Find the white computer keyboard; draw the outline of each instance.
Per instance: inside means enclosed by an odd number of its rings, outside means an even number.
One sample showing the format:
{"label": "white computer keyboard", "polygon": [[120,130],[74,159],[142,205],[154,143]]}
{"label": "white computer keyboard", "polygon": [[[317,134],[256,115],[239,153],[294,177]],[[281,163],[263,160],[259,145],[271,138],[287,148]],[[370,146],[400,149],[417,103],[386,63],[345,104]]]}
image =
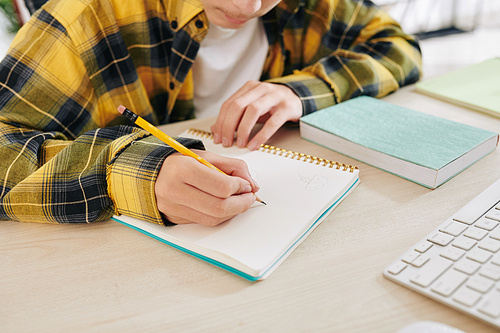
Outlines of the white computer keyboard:
{"label": "white computer keyboard", "polygon": [[500,179],[475,198],[395,261],[383,270],[383,274],[387,278],[454,308],[464,312],[500,328],[500,193]]}

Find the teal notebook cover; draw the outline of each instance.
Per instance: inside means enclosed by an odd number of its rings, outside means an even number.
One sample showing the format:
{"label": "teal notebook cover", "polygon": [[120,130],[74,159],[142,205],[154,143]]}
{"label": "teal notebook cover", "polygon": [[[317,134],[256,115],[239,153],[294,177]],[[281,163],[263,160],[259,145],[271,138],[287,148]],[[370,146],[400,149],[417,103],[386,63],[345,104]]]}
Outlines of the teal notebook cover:
{"label": "teal notebook cover", "polygon": [[[438,170],[465,154],[484,142],[499,135],[496,133],[405,108],[369,96],[361,96],[321,110],[301,118],[301,122],[359,145],[420,166],[434,170]],[[362,156],[350,156],[365,163]],[[334,147],[320,143],[328,148],[339,151]],[[315,139],[306,138],[315,143]]]}

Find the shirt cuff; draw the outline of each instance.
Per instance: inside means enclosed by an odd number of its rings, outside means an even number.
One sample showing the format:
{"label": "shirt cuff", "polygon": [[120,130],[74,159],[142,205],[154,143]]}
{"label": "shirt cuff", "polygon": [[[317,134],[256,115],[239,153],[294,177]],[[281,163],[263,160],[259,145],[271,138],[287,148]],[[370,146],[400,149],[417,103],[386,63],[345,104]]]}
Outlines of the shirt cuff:
{"label": "shirt cuff", "polygon": [[335,91],[335,86],[327,76],[323,79],[311,73],[296,70],[293,74],[278,78],[267,80],[266,82],[285,85],[294,91],[294,93],[301,99],[303,110],[303,116],[312,113],[316,111],[338,103]]}
{"label": "shirt cuff", "polygon": [[[129,143],[117,153],[107,166],[107,173],[108,193],[114,204],[116,215],[125,215],[158,224],[167,225],[173,225],[169,221],[163,218],[157,207],[155,191],[155,184],[158,174],[164,161],[168,156],[176,151],[155,137],[151,136],[145,136]],[[205,149],[201,141],[187,138],[178,138],[178,142],[191,149]]]}

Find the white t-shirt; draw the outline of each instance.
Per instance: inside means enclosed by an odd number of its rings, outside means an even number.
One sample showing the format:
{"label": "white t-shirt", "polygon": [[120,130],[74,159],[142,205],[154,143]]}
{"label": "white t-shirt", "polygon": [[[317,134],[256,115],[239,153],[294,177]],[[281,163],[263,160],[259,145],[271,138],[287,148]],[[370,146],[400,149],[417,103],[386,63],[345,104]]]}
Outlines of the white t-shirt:
{"label": "white t-shirt", "polygon": [[262,23],[258,17],[247,22],[243,27],[236,29],[221,28],[211,23],[207,36],[202,42],[193,66],[195,117],[200,118],[217,116],[223,103],[249,80],[259,80],[269,48],[267,38]]}

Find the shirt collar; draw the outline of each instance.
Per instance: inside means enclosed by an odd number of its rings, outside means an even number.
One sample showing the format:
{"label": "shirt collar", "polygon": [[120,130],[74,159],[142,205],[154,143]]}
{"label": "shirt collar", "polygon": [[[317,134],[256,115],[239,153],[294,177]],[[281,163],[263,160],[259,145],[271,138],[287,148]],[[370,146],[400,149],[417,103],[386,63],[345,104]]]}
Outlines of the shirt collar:
{"label": "shirt collar", "polygon": [[163,0],[166,12],[167,19],[171,22],[176,21],[179,29],[185,25],[197,15],[203,11],[203,6],[199,0]]}
{"label": "shirt collar", "polygon": [[[203,11],[203,7],[200,0],[163,0],[166,12],[167,18],[170,22],[177,21],[178,29],[182,27],[195,17],[197,15]],[[276,7],[287,12],[291,14],[295,12],[300,5],[304,5],[304,0],[282,0]]]}

